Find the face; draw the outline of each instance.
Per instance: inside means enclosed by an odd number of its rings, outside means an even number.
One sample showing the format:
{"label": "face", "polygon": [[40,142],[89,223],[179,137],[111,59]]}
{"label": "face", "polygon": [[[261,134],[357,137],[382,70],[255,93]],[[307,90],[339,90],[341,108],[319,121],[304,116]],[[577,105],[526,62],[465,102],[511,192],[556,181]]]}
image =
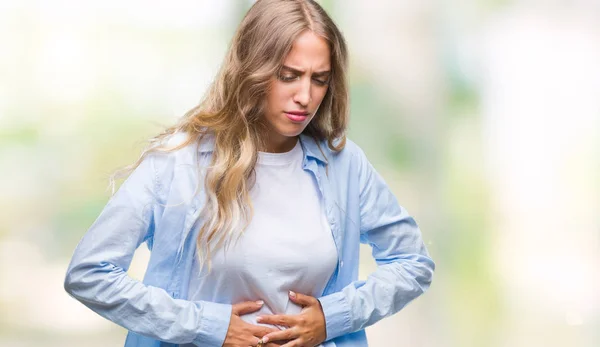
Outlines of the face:
{"label": "face", "polygon": [[270,90],[266,98],[267,103],[265,117],[270,132],[267,137],[268,151],[277,152],[290,150],[295,145],[297,136],[305,129],[316,113],[328,89],[330,73],[330,50],[326,40],[309,31],[305,31],[297,37],[290,52],[285,59],[279,75],[272,78]]}

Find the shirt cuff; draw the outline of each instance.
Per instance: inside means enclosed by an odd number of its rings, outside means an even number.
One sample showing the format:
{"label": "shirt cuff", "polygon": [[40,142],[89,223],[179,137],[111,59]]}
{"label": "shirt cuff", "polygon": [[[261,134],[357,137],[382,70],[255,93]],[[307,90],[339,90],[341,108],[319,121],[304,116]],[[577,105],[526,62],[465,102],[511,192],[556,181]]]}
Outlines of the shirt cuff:
{"label": "shirt cuff", "polygon": [[200,326],[200,331],[197,337],[191,342],[198,346],[207,346],[221,347],[225,340],[229,325],[232,311],[232,305],[227,304],[223,304],[205,301],[196,302],[196,305],[202,306],[202,316]]}
{"label": "shirt cuff", "polygon": [[347,301],[343,292],[336,292],[318,299],[321,304],[325,318],[326,326],[326,340],[330,340],[337,337],[350,333],[352,328],[351,321],[351,309]]}

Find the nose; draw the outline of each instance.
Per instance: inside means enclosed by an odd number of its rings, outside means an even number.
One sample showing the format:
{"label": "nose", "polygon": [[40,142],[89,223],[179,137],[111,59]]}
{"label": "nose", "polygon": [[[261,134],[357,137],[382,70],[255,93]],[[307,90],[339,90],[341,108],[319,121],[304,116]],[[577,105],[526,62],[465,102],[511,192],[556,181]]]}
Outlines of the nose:
{"label": "nose", "polygon": [[311,91],[311,87],[310,78],[308,81],[304,80],[303,79],[299,85],[299,86],[294,95],[294,102],[298,103],[299,104],[303,107],[307,107],[309,104],[312,98]]}

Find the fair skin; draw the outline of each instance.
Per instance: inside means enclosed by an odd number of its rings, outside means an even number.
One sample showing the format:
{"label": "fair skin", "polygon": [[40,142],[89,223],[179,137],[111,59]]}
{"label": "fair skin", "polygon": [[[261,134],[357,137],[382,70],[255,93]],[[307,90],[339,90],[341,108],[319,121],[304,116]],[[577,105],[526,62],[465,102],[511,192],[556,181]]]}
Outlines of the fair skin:
{"label": "fair skin", "polygon": [[[266,98],[266,109],[264,118],[268,127],[268,132],[265,137],[267,143],[264,151],[271,152],[286,152],[292,149],[296,143],[299,134],[303,131],[313,118],[327,92],[330,72],[330,50],[327,41],[310,31],[305,31],[297,37],[290,52],[284,61],[279,75],[272,78],[270,89]],[[306,117],[294,117],[294,113],[306,113]]]}
{"label": "fair skin", "polygon": [[325,319],[322,308],[319,301],[314,297],[297,293],[291,292],[289,294],[291,301],[303,307],[301,313],[297,315],[269,315],[257,317],[257,322],[283,326],[287,327],[287,329],[269,333],[262,338],[263,342],[276,341],[283,341],[287,342],[281,346],[286,347],[300,347],[308,346],[313,347],[325,341],[326,337],[326,330]]}
{"label": "fair skin", "polygon": [[[266,98],[266,111],[264,116],[269,131],[265,136],[266,147],[263,151],[278,153],[290,151],[295,145],[299,136],[313,118],[327,92],[330,73],[330,50],[327,41],[310,31],[305,31],[297,37],[290,52],[285,59],[280,74],[272,78],[271,87]],[[243,321],[239,316],[258,311],[263,304],[260,302],[242,302],[234,305],[224,347],[255,346],[262,340],[269,347],[281,346],[286,347],[315,346],[326,340],[326,328],[324,315],[319,301],[314,297],[298,293],[290,292],[289,297],[291,301],[303,307],[302,311],[296,315],[267,315],[258,317],[256,322],[287,327],[283,330],[250,324]]]}

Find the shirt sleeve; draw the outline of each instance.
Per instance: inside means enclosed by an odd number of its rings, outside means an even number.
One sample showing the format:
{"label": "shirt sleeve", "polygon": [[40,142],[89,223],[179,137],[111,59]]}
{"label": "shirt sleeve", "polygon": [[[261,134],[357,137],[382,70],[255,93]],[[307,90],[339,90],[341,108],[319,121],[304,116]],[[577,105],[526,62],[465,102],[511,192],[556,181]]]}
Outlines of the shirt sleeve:
{"label": "shirt sleeve", "polygon": [[435,265],[429,255],[423,242],[421,233],[413,218],[398,204],[397,200],[382,178],[371,165],[360,148],[357,148],[359,170],[360,198],[360,241],[370,245],[378,268],[364,281],[354,281],[340,291],[320,298],[326,322],[327,340],[361,330],[397,312],[428,289],[432,280]]}
{"label": "shirt sleeve", "polygon": [[135,251],[139,245],[153,235],[155,209],[158,202],[155,187],[158,179],[155,164],[158,160],[154,155],[148,155],[111,198],[97,219],[86,233],[77,246],[68,267],[64,283],[65,290],[72,296],[100,315],[133,332],[159,340],[176,344],[193,343],[199,346],[222,346],[228,327],[232,308],[231,305],[202,301],[195,302],[172,298],[164,289],[144,284],[128,276],[127,272]]}

